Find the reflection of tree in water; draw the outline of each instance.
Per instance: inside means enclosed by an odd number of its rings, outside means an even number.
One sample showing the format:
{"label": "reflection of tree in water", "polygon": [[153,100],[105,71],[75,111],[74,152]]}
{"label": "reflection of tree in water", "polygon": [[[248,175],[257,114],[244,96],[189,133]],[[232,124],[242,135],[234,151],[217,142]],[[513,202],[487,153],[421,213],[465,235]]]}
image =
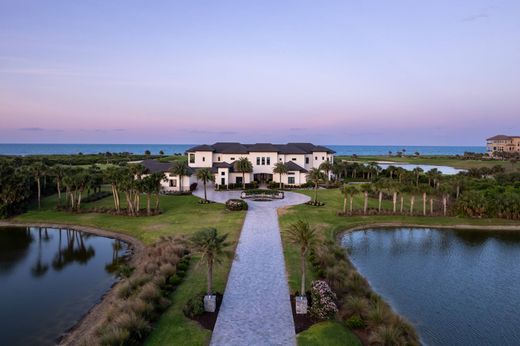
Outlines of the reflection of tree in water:
{"label": "reflection of tree in water", "polygon": [[105,264],[105,268],[107,272],[111,273],[115,272],[124,261],[121,255],[120,254],[121,250],[123,250],[123,243],[119,240],[116,239],[112,244],[112,259],[111,263]]}
{"label": "reflection of tree in water", "polygon": [[[42,230],[40,227],[38,230],[38,254],[36,263],[31,267],[31,272],[34,277],[42,277],[48,270],[49,269],[49,265],[45,263],[43,263],[42,258]],[[45,228],[44,239],[46,242],[50,240],[47,230]]]}
{"label": "reflection of tree in water", "polygon": [[[57,271],[63,270],[66,266],[75,262],[82,264],[86,264],[89,260],[95,256],[95,249],[90,245],[86,247],[84,240],[89,238],[90,235],[77,231],[68,229],[64,230],[60,229],[58,236],[58,250],[52,262],[52,267]],[[65,239],[63,239],[63,232],[65,235]],[[64,241],[65,246],[61,246]]]}
{"label": "reflection of tree in water", "polygon": [[32,243],[33,239],[31,232],[29,228],[23,230],[15,228],[0,231],[0,276],[7,274],[12,271],[16,264],[26,257],[29,246]]}

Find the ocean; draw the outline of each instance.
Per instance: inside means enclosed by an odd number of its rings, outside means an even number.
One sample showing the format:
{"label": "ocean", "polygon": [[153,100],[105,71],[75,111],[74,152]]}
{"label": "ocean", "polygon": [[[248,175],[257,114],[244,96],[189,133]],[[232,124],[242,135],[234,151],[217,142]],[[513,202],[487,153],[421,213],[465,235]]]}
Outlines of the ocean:
{"label": "ocean", "polygon": [[[143,154],[146,150],[150,150],[152,154],[158,154],[162,150],[169,155],[177,153],[183,153],[188,149],[197,144],[0,144],[0,155],[18,155],[22,156],[44,154],[90,154],[110,152],[128,152],[136,154]],[[465,152],[472,152],[485,153],[486,148],[482,146],[385,146],[378,145],[376,146],[349,145],[325,145],[336,151],[338,155],[388,155],[389,151],[394,154],[405,149],[407,154],[413,154],[418,151],[421,155],[461,155]]]}

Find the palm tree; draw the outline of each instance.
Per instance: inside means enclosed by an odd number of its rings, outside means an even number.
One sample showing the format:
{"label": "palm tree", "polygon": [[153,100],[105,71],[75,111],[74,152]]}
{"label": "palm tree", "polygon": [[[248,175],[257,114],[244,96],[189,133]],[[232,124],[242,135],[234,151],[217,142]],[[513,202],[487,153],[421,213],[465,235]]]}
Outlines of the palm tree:
{"label": "palm tree", "polygon": [[41,206],[41,178],[45,175],[47,167],[41,162],[34,162],[29,168],[37,184],[37,188],[38,208],[42,207]]}
{"label": "palm tree", "polygon": [[179,177],[179,191],[183,193],[183,177],[189,175],[189,169],[187,161],[181,160],[177,160],[172,166],[170,173]]}
{"label": "palm tree", "polygon": [[352,185],[348,184],[343,186],[342,192],[344,196],[343,212],[345,215],[346,211],[346,209],[347,199],[349,197],[350,206],[349,204],[350,213],[352,214],[353,210],[353,201],[354,195],[356,195],[359,191],[355,185]]}
{"label": "palm tree", "polygon": [[286,229],[288,241],[293,244],[300,247],[300,258],[301,280],[301,286],[300,295],[303,296],[305,295],[305,270],[306,258],[309,251],[313,249],[316,245],[318,236],[315,228],[311,226],[307,221],[299,220],[294,223],[290,224],[288,228]]}
{"label": "palm tree", "polygon": [[283,163],[281,162],[277,162],[274,167],[273,169],[273,173],[275,174],[279,174],[279,178],[280,182],[279,188],[282,189],[282,174],[287,174],[288,172],[287,166]]}
{"label": "palm tree", "polygon": [[194,247],[194,251],[200,255],[200,261],[206,263],[207,267],[207,294],[211,296],[213,292],[212,288],[213,278],[213,269],[214,265],[220,263],[224,257],[229,258],[232,256],[233,252],[227,248],[232,244],[227,241],[228,234],[219,235],[217,229],[213,228],[207,228],[199,231],[192,236],[191,241]]}
{"label": "palm tree", "polygon": [[314,191],[315,189],[314,198],[314,202],[316,203],[318,202],[317,197],[319,184],[325,180],[326,179],[325,175],[320,169],[316,168],[311,168],[313,169],[310,169],[307,175],[307,180],[314,184]]}
{"label": "palm tree", "polygon": [[202,168],[197,171],[196,176],[198,180],[202,180],[203,181],[204,193],[204,199],[207,203],[207,194],[206,185],[208,181],[214,181],[215,177],[214,176],[209,168]]}
{"label": "palm tree", "polygon": [[419,180],[420,174],[424,171],[423,169],[419,167],[415,167],[412,171],[414,173],[416,180],[416,185],[418,188],[419,184]]}
{"label": "palm tree", "polygon": [[320,164],[319,169],[325,172],[326,174],[326,178],[327,186],[329,185],[330,179],[330,171],[331,171],[333,167],[330,161],[325,161]]}
{"label": "palm tree", "polygon": [[372,190],[372,188],[371,184],[362,184],[360,188],[361,188],[361,190],[364,194],[364,204],[363,211],[365,215],[367,214],[368,206],[368,200],[369,194]]}
{"label": "palm tree", "polygon": [[236,163],[236,167],[237,171],[242,173],[242,179],[243,189],[245,189],[245,173],[250,173],[254,170],[252,164],[247,157],[240,157]]}
{"label": "palm tree", "polygon": [[54,176],[56,181],[56,185],[58,196],[58,206],[61,206],[61,187],[63,178],[65,174],[65,167],[61,165],[56,165],[52,167],[51,168],[51,172],[52,176]]}
{"label": "palm tree", "polygon": [[423,210],[423,216],[426,216],[426,209],[427,195],[430,191],[430,186],[421,186],[420,189],[419,189],[422,194]]}

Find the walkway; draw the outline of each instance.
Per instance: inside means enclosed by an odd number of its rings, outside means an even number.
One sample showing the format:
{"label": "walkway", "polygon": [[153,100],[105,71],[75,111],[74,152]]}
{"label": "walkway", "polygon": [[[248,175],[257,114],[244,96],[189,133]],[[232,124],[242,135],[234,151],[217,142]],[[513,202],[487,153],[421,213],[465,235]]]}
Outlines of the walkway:
{"label": "walkway", "polygon": [[[304,203],[310,199],[306,196],[298,193],[286,192],[284,199],[270,202],[260,202],[248,201],[249,207],[240,237],[236,252],[236,256],[231,269],[219,314],[212,337],[211,345],[295,345],[296,342],[283,253],[277,214],[277,208],[285,206]],[[212,188],[208,188],[208,199],[222,203],[231,198],[239,198],[240,191],[215,192]],[[203,189],[198,189],[194,194],[198,196],[203,196]]]}

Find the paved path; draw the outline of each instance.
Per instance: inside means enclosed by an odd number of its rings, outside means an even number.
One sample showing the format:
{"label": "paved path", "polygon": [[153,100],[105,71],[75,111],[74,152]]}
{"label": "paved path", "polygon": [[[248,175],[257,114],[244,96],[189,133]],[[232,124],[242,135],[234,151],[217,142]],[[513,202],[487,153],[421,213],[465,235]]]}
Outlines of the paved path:
{"label": "paved path", "polygon": [[[279,226],[276,209],[285,206],[304,203],[309,200],[308,196],[296,193],[287,192],[284,199],[270,202],[260,202],[248,201],[249,207],[240,237],[236,252],[236,256],[231,269],[219,314],[212,336],[211,345],[295,345],[296,343],[292,314]],[[239,198],[240,192],[236,191],[217,192],[208,187],[208,199],[219,202],[224,202],[230,198]],[[203,191],[200,187],[194,194],[203,197]]]}

